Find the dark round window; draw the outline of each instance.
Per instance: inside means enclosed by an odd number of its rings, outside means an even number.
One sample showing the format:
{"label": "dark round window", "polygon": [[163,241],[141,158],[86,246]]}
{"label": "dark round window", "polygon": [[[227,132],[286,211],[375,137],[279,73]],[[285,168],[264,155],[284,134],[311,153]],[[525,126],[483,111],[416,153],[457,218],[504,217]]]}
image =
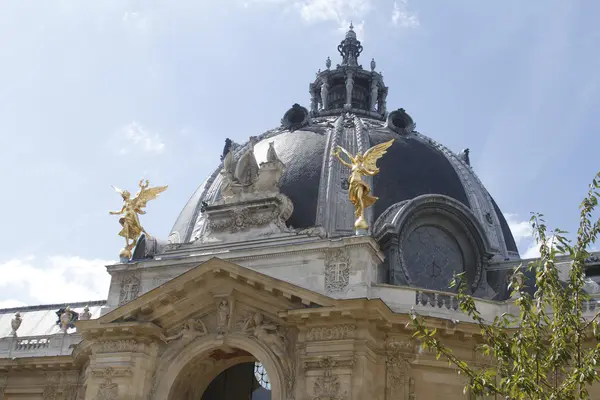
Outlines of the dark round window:
{"label": "dark round window", "polygon": [[398,133],[410,133],[415,129],[415,125],[412,119],[403,109],[399,109],[390,113],[387,120],[387,124],[389,128]]}
{"label": "dark round window", "polygon": [[453,275],[464,271],[464,260],[462,252],[457,241],[444,230],[435,226],[420,226],[410,233],[403,244],[404,257],[411,285],[426,289],[448,291]]}

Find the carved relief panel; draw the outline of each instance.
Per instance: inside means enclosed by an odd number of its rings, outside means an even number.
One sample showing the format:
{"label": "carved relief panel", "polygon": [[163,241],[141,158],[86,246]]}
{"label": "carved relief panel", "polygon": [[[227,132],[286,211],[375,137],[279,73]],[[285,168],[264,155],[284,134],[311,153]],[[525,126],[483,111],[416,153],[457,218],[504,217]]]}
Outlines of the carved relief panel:
{"label": "carved relief panel", "polygon": [[140,288],[141,284],[140,279],[137,273],[130,273],[125,275],[124,275],[121,281],[121,286],[119,300],[119,307],[138,297],[140,293]]}
{"label": "carved relief panel", "polygon": [[325,266],[325,290],[327,293],[334,292],[341,292],[347,289],[349,284],[350,270],[350,257],[345,249],[337,249],[335,250],[331,250],[326,253]]}

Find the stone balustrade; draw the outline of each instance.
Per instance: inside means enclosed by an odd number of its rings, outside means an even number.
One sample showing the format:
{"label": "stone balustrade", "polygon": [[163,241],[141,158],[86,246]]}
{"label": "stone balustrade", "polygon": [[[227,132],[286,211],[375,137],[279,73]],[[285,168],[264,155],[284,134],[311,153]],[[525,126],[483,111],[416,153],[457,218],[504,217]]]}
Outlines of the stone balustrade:
{"label": "stone balustrade", "polygon": [[[407,313],[413,310],[421,315],[467,322],[473,321],[467,315],[460,310],[456,293],[380,284],[371,286],[371,298],[381,298],[395,313]],[[484,320],[490,322],[505,313],[518,315],[518,308],[512,299],[505,301],[497,301],[481,299],[475,299],[476,306]],[[595,294],[583,304],[584,317],[592,318],[600,309],[600,294]]]}
{"label": "stone balustrade", "polygon": [[61,333],[57,334],[39,336],[17,337],[6,337],[0,339],[0,358],[11,358],[67,355],[72,354],[73,346],[81,341],[81,336],[77,334],[66,334]]}

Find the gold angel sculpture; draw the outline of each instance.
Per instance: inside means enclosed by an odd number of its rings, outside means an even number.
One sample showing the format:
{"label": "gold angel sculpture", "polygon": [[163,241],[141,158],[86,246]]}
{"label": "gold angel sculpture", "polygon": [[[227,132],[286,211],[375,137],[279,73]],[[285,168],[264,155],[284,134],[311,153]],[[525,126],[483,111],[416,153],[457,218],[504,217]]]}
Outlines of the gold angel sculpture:
{"label": "gold angel sculpture", "polygon": [[[373,176],[379,173],[379,169],[376,164],[379,159],[385,154],[394,141],[395,139],[376,145],[369,149],[363,154],[358,153],[354,157],[346,150],[338,145],[332,152],[344,166],[350,168],[349,191],[349,198],[355,209],[356,220],[354,225],[356,230],[368,230],[368,225],[365,216],[365,209],[374,204],[378,198],[370,194],[371,189],[367,183],[363,180],[363,176]],[[345,161],[340,155],[341,151],[349,158],[350,162]]]}
{"label": "gold angel sculpture", "polygon": [[123,204],[121,211],[110,211],[109,214],[114,215],[122,215],[119,221],[122,227],[119,235],[125,238],[126,244],[120,253],[120,258],[125,259],[130,259],[132,255],[132,251],[137,243],[139,236],[143,233],[149,236],[140,223],[138,215],[147,213],[142,209],[146,207],[147,202],[158,197],[158,195],[166,190],[168,186],[162,186],[149,188],[149,181],[142,179],[139,183],[140,190],[133,199],[129,191],[119,189],[114,186],[112,187],[122,196]]}

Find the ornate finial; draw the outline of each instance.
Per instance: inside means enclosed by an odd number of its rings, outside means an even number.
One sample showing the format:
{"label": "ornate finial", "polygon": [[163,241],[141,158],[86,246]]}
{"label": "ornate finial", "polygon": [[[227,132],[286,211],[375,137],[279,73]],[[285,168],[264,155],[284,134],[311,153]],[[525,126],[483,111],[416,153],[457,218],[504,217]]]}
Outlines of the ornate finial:
{"label": "ornate finial", "polygon": [[350,27],[343,40],[338,47],[338,50],[343,59],[341,65],[358,66],[357,59],[363,49],[362,46],[356,37],[356,34],[353,29],[353,25],[351,22]]}
{"label": "ornate finial", "polygon": [[88,305],[87,304],[84,308],[83,312],[80,317],[79,319],[82,320],[90,320],[92,315],[91,314],[90,309]]}
{"label": "ornate finial", "polygon": [[113,187],[117,192],[121,194],[123,201],[123,205],[121,211],[110,211],[109,214],[114,215],[122,215],[118,222],[122,225],[122,229],[118,234],[125,239],[126,243],[125,247],[121,250],[120,255],[121,261],[128,261],[132,256],[132,251],[135,247],[138,239],[142,233],[149,237],[147,233],[141,225],[137,214],[146,214],[142,209],[146,207],[147,202],[158,197],[158,195],[166,190],[168,186],[164,186],[149,188],[149,181],[142,179],[139,183],[140,189],[132,200],[130,192]]}
{"label": "ornate finial", "polygon": [[329,56],[328,56],[326,60],[326,68],[329,70],[331,66],[331,60]]}
{"label": "ornate finial", "polygon": [[371,70],[373,73],[376,67],[376,63],[373,57],[370,64]]}
{"label": "ornate finial", "polygon": [[16,312],[14,317],[11,321],[11,330],[12,328],[11,336],[17,336],[17,331],[21,325],[22,321],[22,318],[20,312]]}
{"label": "ornate finial", "polygon": [[469,148],[465,148],[467,149],[463,149],[458,155],[461,160],[466,164],[470,166],[470,159],[469,155],[470,151]]}
{"label": "ornate finial", "polygon": [[70,306],[63,309],[59,309],[56,314],[60,317],[57,323],[59,327],[63,333],[67,333],[67,330],[75,327],[74,323],[78,320],[78,313],[71,310]]}
{"label": "ornate finial", "polygon": [[[356,156],[352,156],[348,151],[339,146],[332,150],[332,154],[345,166],[351,169],[349,184],[349,198],[355,209],[355,214],[357,218],[354,225],[357,232],[368,230],[368,226],[365,216],[365,209],[374,204],[378,198],[370,194],[371,190],[370,186],[361,178],[364,176],[373,176],[380,172],[376,164],[379,159],[386,153],[388,148],[393,144],[393,140],[376,145],[369,149],[363,154],[358,153]],[[341,158],[340,152],[344,153],[351,162],[348,162]]]}

